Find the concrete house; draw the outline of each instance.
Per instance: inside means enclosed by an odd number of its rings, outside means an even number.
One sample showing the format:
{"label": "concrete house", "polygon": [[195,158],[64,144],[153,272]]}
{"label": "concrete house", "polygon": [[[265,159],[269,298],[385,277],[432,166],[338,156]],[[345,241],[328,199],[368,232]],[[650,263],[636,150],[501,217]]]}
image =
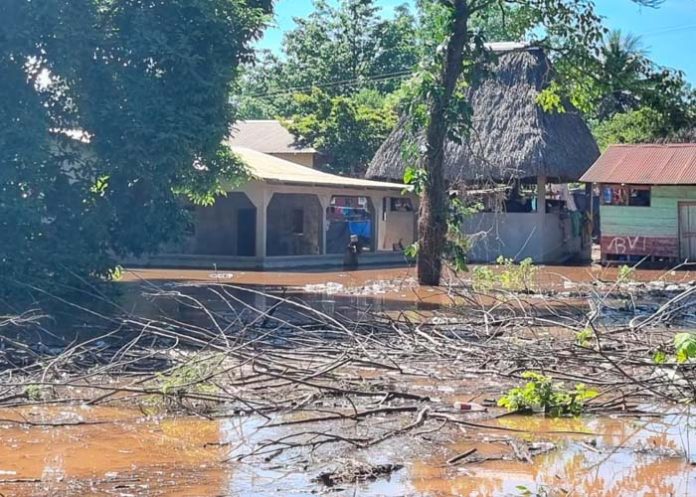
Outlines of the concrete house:
{"label": "concrete house", "polygon": [[[445,149],[445,175],[451,190],[483,205],[483,209],[467,220],[464,229],[473,242],[469,260],[475,262],[493,262],[499,256],[520,260],[530,256],[537,263],[562,263],[571,260],[589,260],[591,256],[591,235],[585,227],[589,220],[585,213],[578,211],[566,184],[576,182],[600,154],[596,143],[578,111],[566,103],[564,112],[545,112],[537,102],[537,97],[548,85],[553,72],[550,62],[542,49],[522,44],[503,43],[488,45],[499,57],[491,75],[471,88],[468,97],[473,112],[470,136],[461,143],[447,142]],[[367,172],[367,178],[396,181],[401,179],[407,165],[402,152],[404,142],[410,139],[403,119],[376,154]]]}
{"label": "concrete house", "polygon": [[604,263],[614,261],[637,262],[643,261],[658,262],[696,261],[696,143],[688,144],[667,144],[611,145],[582,177],[580,181],[592,183],[598,188],[600,199],[601,258]]}
{"label": "concrete house", "polygon": [[296,143],[294,136],[277,120],[248,120],[235,123],[229,141],[230,145],[234,147],[241,147],[253,150],[305,166],[315,168],[322,165],[322,156],[314,149],[310,147],[304,147]]}
{"label": "concrete house", "polygon": [[212,207],[192,207],[192,221],[186,241],[170,247],[140,263],[157,267],[228,268],[237,269],[298,268],[336,266],[340,265],[351,235],[358,235],[364,251],[360,258],[360,265],[404,263],[403,248],[414,242],[415,236],[416,199],[399,184],[333,175],[262,152],[237,146],[230,147],[247,165],[252,179],[239,188],[230,188],[226,196],[220,197]]}

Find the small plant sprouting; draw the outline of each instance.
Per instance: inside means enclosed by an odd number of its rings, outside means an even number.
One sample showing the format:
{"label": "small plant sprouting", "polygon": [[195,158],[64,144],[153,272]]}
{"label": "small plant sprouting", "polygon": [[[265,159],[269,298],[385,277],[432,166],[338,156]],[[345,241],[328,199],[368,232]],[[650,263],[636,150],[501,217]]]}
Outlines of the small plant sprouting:
{"label": "small plant sprouting", "polygon": [[587,347],[590,345],[591,341],[594,337],[594,331],[590,328],[586,328],[581,331],[576,333],[576,344],[582,347]]}
{"label": "small plant sprouting", "polygon": [[510,291],[531,292],[534,287],[534,280],[538,270],[535,266],[531,258],[526,258],[516,265],[513,259],[499,256],[496,262],[503,269],[500,274],[500,281],[503,288]]}
{"label": "small plant sprouting", "polygon": [[674,355],[669,354],[659,347],[652,355],[652,363],[659,366],[668,363],[666,362],[681,364],[688,362],[696,358],[696,334],[685,332],[675,334],[673,341],[675,351]]}
{"label": "small plant sprouting", "polygon": [[535,372],[527,371],[522,374],[523,378],[529,380],[524,386],[512,388],[498,401],[498,405],[512,411],[523,411],[532,412],[541,411],[547,415],[554,417],[568,415],[576,416],[581,414],[585,406],[586,402],[596,397],[599,392],[588,388],[583,384],[577,384],[573,390],[564,389],[562,385],[554,382],[552,378]]}
{"label": "small plant sprouting", "polygon": [[617,283],[620,284],[628,283],[633,281],[635,273],[635,268],[631,267],[627,265],[622,265],[618,268]]}
{"label": "small plant sprouting", "polygon": [[31,384],[26,386],[24,390],[24,394],[28,400],[33,401],[41,401],[44,397],[44,390],[40,385]]}
{"label": "small plant sprouting", "polygon": [[655,365],[661,365],[665,364],[668,358],[666,353],[662,350],[657,350],[653,355],[652,360]]}
{"label": "small plant sprouting", "polygon": [[676,358],[678,363],[684,363],[692,359],[696,358],[696,334],[690,333],[678,333],[674,338],[674,344],[676,352]]}
{"label": "small plant sprouting", "polygon": [[497,274],[487,266],[478,266],[474,268],[472,275],[472,284],[474,291],[484,293],[486,293],[493,289],[497,281]]}
{"label": "small plant sprouting", "polygon": [[197,363],[185,364],[174,369],[168,374],[158,374],[159,385],[162,395],[167,396],[180,396],[190,392],[193,393],[208,394],[217,393],[217,388],[210,381],[211,377],[215,376],[219,363],[214,357]]}
{"label": "small plant sprouting", "polygon": [[512,259],[499,256],[496,261],[497,266],[495,270],[489,267],[483,266],[476,267],[473,272],[472,285],[475,291],[487,292],[498,286],[502,289],[514,292],[524,292],[529,293],[533,291],[535,286],[535,280],[538,270],[530,257],[523,260],[518,264]]}
{"label": "small plant sprouting", "polygon": [[[159,392],[143,398],[140,407],[146,415],[154,415],[165,411],[172,406],[178,407],[188,396],[199,397],[203,395],[215,395],[220,391],[213,381],[213,378],[220,374],[224,357],[220,355],[215,355],[205,359],[193,361],[183,364],[165,373],[158,373],[152,386]],[[200,399],[193,400],[193,404],[200,404]]]}

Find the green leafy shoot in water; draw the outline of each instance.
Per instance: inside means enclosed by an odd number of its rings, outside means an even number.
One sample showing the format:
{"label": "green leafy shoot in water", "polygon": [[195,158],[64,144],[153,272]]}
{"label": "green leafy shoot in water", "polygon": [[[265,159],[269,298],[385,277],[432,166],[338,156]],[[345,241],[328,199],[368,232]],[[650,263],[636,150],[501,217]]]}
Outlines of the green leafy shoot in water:
{"label": "green leafy shoot in water", "polygon": [[499,256],[496,262],[503,269],[499,276],[502,287],[507,290],[521,292],[531,292],[534,287],[534,279],[537,273],[537,269],[534,265],[532,258],[526,258],[517,265],[512,259]]}
{"label": "green leafy shoot in water", "polygon": [[478,266],[474,268],[472,275],[472,284],[474,291],[485,293],[490,292],[495,286],[498,280],[497,276],[494,271],[487,266]]}
{"label": "green leafy shoot in water", "polygon": [[203,360],[187,363],[173,369],[167,374],[157,374],[158,386],[163,396],[183,396],[189,393],[206,394],[215,394],[219,389],[212,383],[212,379],[219,373],[220,367],[223,359],[220,355]]}
{"label": "green leafy shoot in water", "polygon": [[45,397],[45,390],[39,385],[31,384],[26,386],[24,390],[24,394],[28,400],[33,401],[42,401]]}
{"label": "green leafy shoot in water", "polygon": [[696,357],[696,334],[688,333],[678,333],[674,338],[674,344],[676,351],[676,358],[678,363],[684,363]]}
{"label": "green leafy shoot in water", "polygon": [[652,360],[655,365],[662,365],[666,363],[667,359],[667,355],[664,351],[660,350],[657,350],[653,355]]}
{"label": "green leafy shoot in water", "polygon": [[594,337],[594,333],[592,329],[588,327],[579,332],[576,333],[576,344],[582,347],[587,347],[590,345],[591,341]]}
{"label": "green leafy shoot in water", "polygon": [[509,411],[517,411],[530,412],[541,411],[550,416],[555,417],[567,415],[577,416],[581,414],[587,401],[597,397],[598,391],[588,388],[583,384],[577,384],[573,390],[566,389],[560,384],[554,383],[552,378],[535,372],[527,371],[522,374],[523,378],[529,380],[524,386],[511,388],[498,402],[498,406],[504,407]]}
{"label": "green leafy shoot in water", "polygon": [[627,265],[622,265],[618,268],[617,283],[620,284],[628,283],[633,281],[635,273],[635,268],[631,267]]}
{"label": "green leafy shoot in water", "polygon": [[474,269],[472,279],[472,286],[475,291],[486,293],[497,287],[501,289],[513,292],[522,292],[529,293],[534,291],[535,285],[535,281],[538,270],[531,258],[527,258],[523,260],[518,264],[512,259],[499,256],[496,261],[497,266],[493,269],[486,266],[479,266]]}

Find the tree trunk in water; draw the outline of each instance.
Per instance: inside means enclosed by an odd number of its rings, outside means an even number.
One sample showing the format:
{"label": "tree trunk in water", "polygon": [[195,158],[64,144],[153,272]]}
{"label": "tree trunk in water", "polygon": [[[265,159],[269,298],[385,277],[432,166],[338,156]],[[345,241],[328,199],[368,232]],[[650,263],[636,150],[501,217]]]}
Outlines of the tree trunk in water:
{"label": "tree trunk in water", "polygon": [[442,260],[447,235],[448,199],[443,169],[444,157],[444,147],[448,132],[446,112],[463,69],[464,50],[468,39],[469,0],[454,0],[452,33],[447,45],[445,59],[439,78],[439,92],[434,92],[428,103],[429,121],[426,128],[426,152],[422,160],[422,167],[427,173],[427,181],[422,190],[418,225],[419,247],[417,266],[419,284],[423,285],[438,286],[441,278]]}

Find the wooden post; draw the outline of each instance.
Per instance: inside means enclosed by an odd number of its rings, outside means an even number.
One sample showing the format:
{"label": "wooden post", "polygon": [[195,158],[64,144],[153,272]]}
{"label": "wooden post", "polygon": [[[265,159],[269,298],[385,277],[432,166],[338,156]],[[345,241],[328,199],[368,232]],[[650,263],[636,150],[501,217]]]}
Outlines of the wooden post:
{"label": "wooden post", "polygon": [[537,176],[537,213],[542,216],[546,214],[546,176]]}

